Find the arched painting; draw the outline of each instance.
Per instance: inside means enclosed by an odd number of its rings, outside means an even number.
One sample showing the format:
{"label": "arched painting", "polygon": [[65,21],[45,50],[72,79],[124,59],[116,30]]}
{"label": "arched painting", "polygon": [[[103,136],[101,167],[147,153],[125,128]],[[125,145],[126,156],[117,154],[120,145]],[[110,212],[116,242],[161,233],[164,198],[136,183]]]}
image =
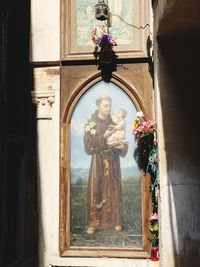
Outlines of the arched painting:
{"label": "arched painting", "polygon": [[91,247],[123,247],[142,248],[142,209],[141,176],[139,169],[134,158],[134,152],[136,148],[136,143],[132,133],[134,120],[137,112],[136,107],[129,95],[117,85],[112,82],[108,83],[100,81],[89,88],[79,99],[73,111],[70,126],[70,246]]}

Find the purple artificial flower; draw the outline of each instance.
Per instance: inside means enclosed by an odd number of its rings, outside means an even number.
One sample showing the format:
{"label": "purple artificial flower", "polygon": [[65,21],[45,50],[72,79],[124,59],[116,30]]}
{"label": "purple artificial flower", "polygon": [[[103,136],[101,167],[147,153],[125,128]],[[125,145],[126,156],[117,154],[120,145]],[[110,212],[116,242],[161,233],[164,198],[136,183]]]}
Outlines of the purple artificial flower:
{"label": "purple artificial flower", "polygon": [[103,34],[98,40],[98,45],[100,46],[104,44],[108,41],[108,35]]}
{"label": "purple artificial flower", "polygon": [[112,45],[116,45],[116,41],[115,40],[112,36],[105,34],[103,34],[98,40],[98,45],[101,46],[105,45],[106,43],[110,43]]}

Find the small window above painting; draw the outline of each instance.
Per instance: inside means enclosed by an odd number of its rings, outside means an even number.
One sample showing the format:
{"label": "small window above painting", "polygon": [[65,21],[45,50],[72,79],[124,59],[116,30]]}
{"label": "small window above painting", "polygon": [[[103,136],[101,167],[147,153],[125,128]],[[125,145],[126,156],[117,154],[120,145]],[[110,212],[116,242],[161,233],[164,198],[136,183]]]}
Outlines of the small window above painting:
{"label": "small window above painting", "polygon": [[[147,40],[150,32],[149,25],[149,0],[109,0],[107,1],[111,14],[112,25],[109,29],[110,34],[115,38],[117,45],[113,48],[119,58],[132,58],[147,57]],[[84,60],[95,59],[93,54],[95,47],[94,43],[92,42],[91,31],[96,27],[106,25],[106,21],[100,21],[95,18],[95,5],[99,2],[96,0],[61,0],[61,60]]]}

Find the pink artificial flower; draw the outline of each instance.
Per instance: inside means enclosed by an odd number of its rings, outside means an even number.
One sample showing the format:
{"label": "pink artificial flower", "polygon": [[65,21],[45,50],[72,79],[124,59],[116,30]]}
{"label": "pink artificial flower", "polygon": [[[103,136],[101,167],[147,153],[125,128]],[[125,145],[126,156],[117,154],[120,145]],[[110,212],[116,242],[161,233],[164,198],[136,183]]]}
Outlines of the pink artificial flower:
{"label": "pink artificial flower", "polygon": [[115,40],[116,39],[112,38],[111,37],[110,42],[113,46],[116,46],[117,45]]}
{"label": "pink artificial flower", "polygon": [[158,124],[153,120],[149,120],[148,123],[152,126],[156,126]]}
{"label": "pink artificial flower", "polygon": [[159,218],[157,213],[154,213],[150,218],[150,220],[158,220]]}
{"label": "pink artificial flower", "polygon": [[[141,123],[136,127],[134,128],[133,133],[134,134],[138,134],[143,132],[147,132],[154,133],[155,127],[156,129],[157,123],[153,120],[147,120],[149,121],[145,121]],[[110,40],[111,42],[111,39]]]}
{"label": "pink artificial flower", "polygon": [[104,34],[106,32],[105,27],[104,25],[100,26],[99,25],[100,32],[101,30]]}
{"label": "pink artificial flower", "polygon": [[97,28],[93,28],[91,31],[91,35],[92,35],[96,34],[97,30]]}
{"label": "pink artificial flower", "polygon": [[144,128],[145,131],[148,132],[150,131],[150,128],[149,127],[145,125]]}
{"label": "pink artificial flower", "polygon": [[137,127],[137,132],[142,132],[142,130],[143,130],[141,125]]}

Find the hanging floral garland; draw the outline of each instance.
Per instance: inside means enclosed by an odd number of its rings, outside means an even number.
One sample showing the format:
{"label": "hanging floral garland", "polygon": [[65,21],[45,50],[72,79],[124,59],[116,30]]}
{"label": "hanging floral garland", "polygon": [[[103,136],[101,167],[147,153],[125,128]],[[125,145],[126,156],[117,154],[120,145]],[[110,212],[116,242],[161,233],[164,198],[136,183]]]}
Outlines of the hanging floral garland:
{"label": "hanging floral garland", "polygon": [[157,127],[157,123],[153,120],[144,121],[144,117],[143,112],[137,112],[136,119],[134,122],[134,126],[133,133],[135,136],[137,143],[137,147],[134,155],[137,163],[140,169],[143,169],[146,173],[150,173],[151,181],[149,190],[151,194],[152,210],[153,213],[149,220],[149,229],[148,227],[149,234],[149,238],[152,244],[152,251],[157,253],[150,258],[153,260],[158,260],[158,244],[159,240],[158,235],[159,224],[158,215],[157,187],[157,183],[158,161],[158,150],[156,138]]}

